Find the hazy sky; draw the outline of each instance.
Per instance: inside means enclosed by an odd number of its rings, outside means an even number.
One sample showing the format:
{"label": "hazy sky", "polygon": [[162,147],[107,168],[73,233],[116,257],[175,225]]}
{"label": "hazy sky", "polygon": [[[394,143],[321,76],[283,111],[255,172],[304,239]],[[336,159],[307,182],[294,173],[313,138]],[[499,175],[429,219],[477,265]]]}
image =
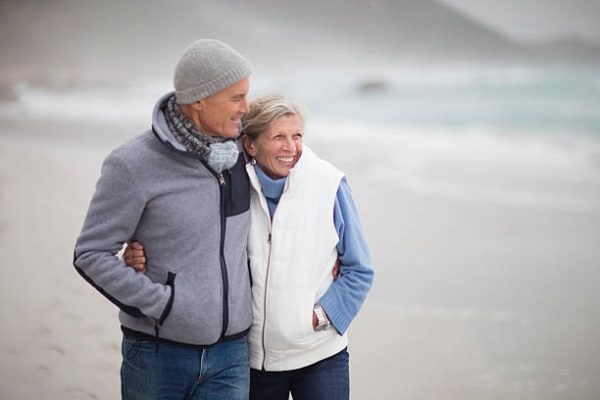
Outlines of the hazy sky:
{"label": "hazy sky", "polygon": [[476,18],[516,39],[524,41],[539,41],[565,35],[576,35],[600,43],[600,0],[439,0],[456,7]]}

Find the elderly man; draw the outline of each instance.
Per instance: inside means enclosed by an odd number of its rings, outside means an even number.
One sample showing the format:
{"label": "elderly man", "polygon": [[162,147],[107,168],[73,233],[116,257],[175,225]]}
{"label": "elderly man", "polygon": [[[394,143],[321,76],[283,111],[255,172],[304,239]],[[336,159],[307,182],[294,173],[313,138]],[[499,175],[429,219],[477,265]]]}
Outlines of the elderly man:
{"label": "elderly man", "polygon": [[[174,79],[175,92],[166,95],[157,102],[152,115],[152,130],[141,134],[112,152],[106,159],[80,235],[75,246],[74,264],[78,272],[103,295],[120,308],[119,316],[123,333],[121,378],[123,399],[245,399],[248,395],[249,375],[247,335],[252,319],[250,282],[246,248],[249,227],[249,187],[242,154],[236,140],[240,131],[240,119],[249,110],[246,98],[249,87],[250,64],[242,55],[224,43],[214,40],[198,40],[186,49],[176,67]],[[143,243],[147,257],[145,273],[138,273],[115,256],[126,242],[136,239]]]}

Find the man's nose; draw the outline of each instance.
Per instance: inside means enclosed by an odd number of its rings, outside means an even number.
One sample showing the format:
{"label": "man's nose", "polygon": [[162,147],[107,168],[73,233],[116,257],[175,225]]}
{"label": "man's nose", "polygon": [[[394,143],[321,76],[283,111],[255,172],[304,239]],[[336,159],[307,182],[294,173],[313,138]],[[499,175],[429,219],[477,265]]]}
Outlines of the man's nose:
{"label": "man's nose", "polygon": [[240,107],[242,108],[239,110],[245,114],[247,114],[249,111],[249,105],[247,99],[244,98],[241,102]]}

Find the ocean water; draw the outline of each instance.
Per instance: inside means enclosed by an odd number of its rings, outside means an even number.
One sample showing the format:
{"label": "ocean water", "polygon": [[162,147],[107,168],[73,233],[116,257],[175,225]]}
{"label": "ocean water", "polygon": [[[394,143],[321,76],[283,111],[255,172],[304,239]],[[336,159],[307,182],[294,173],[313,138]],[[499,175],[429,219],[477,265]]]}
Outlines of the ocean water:
{"label": "ocean water", "polygon": [[[351,67],[336,68],[324,66],[310,66],[298,70],[270,71],[252,76],[251,97],[263,93],[279,93],[296,98],[304,103],[311,118],[325,119],[346,123],[361,122],[436,129],[460,132],[476,127],[490,127],[504,131],[582,134],[600,135],[600,64],[500,65],[437,65],[425,66]],[[152,105],[156,97],[170,89],[169,77],[151,79],[140,77],[124,82],[83,83],[49,80],[43,83],[14,82],[11,87],[5,87],[0,98],[0,117],[23,116],[31,118],[82,119],[89,121],[147,120],[147,104]]]}
{"label": "ocean water", "polygon": [[[354,82],[350,91],[336,91],[343,96],[327,96],[324,90],[319,94],[324,101],[312,103],[311,112],[318,115],[345,117],[351,116],[373,122],[390,122],[401,125],[414,125],[457,130],[475,126],[486,126],[506,130],[545,132],[589,133],[598,135],[600,131],[600,65],[520,65],[507,66],[463,66],[428,68],[399,68],[376,77],[365,76],[362,81]],[[325,90],[331,94],[332,90],[325,85]]]}
{"label": "ocean water", "polygon": [[[356,149],[361,149],[359,158],[350,151],[346,157],[359,159],[376,179],[391,179],[407,190],[434,194],[456,199],[482,201],[595,215],[600,215],[600,65],[514,65],[510,66],[465,66],[391,69],[377,74],[340,74],[337,79],[318,81],[318,70],[286,88],[305,100],[309,116],[308,140],[335,143],[354,143]],[[313,85],[304,84],[313,80],[318,82]]]}

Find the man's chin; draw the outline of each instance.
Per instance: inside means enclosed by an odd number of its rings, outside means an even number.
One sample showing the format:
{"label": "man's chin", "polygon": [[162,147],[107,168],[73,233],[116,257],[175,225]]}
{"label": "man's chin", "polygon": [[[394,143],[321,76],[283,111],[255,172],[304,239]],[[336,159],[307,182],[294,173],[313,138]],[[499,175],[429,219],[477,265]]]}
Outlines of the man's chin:
{"label": "man's chin", "polygon": [[236,130],[231,130],[221,131],[217,133],[213,133],[205,132],[208,134],[212,136],[219,137],[227,139],[233,139],[238,137],[239,136],[239,132],[236,128]]}
{"label": "man's chin", "polygon": [[240,135],[240,131],[238,127],[235,127],[237,128],[231,130],[227,132],[227,137],[231,138],[235,138],[239,136]]}

